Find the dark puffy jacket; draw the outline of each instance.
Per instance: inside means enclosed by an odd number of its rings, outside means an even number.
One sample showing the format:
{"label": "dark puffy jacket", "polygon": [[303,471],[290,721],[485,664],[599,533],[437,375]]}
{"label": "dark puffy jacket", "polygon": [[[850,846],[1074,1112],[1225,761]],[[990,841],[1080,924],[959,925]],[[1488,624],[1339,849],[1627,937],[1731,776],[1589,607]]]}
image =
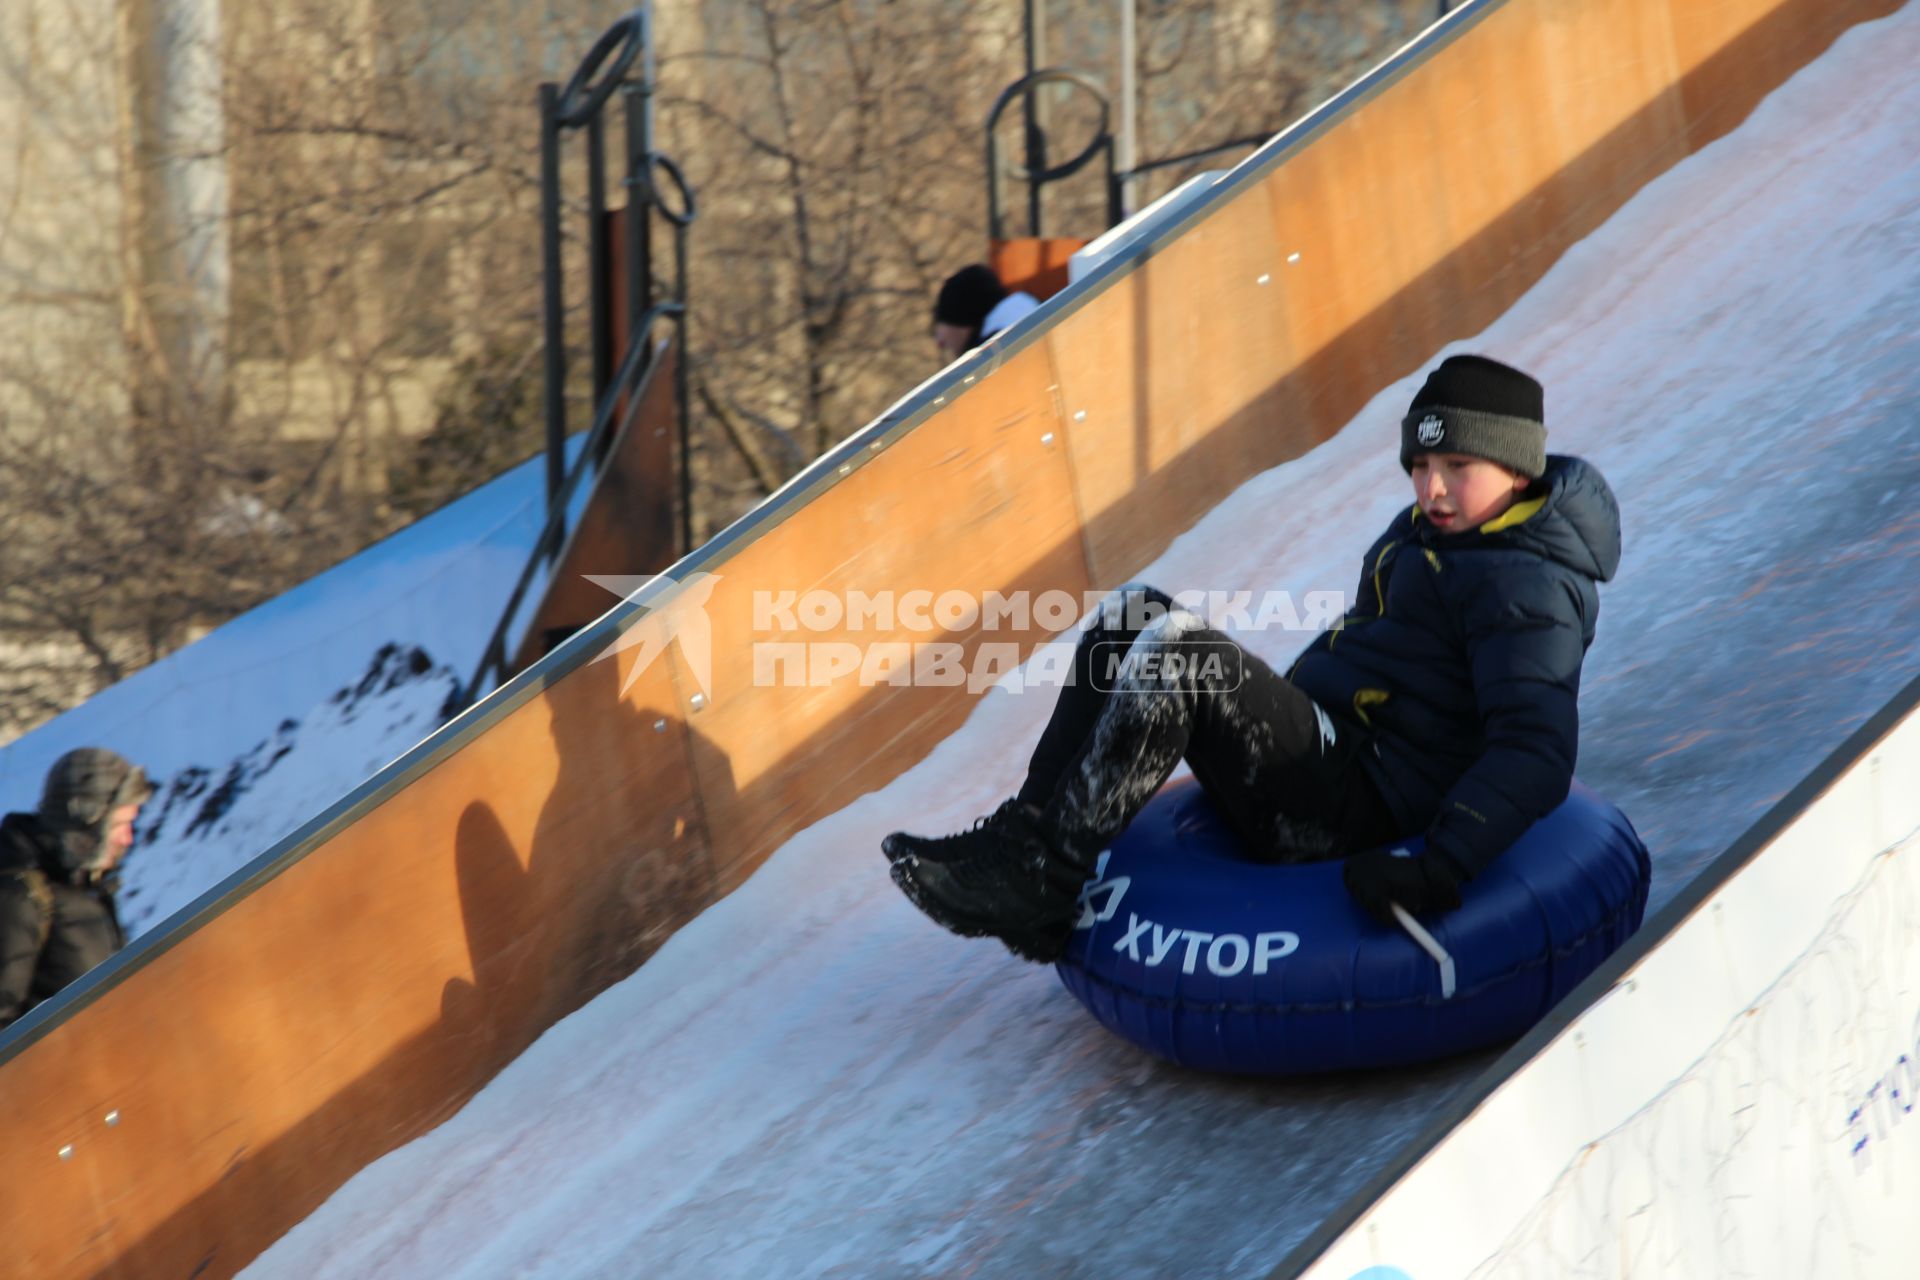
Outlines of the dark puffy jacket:
{"label": "dark puffy jacket", "polygon": [[1598,618],[1597,584],[1614,576],[1621,552],[1617,502],[1599,471],[1576,457],[1550,456],[1545,476],[1507,513],[1475,530],[1440,534],[1412,508],[1398,517],[1367,553],[1356,602],[1344,620],[1310,644],[1288,677],[1331,713],[1348,715],[1372,734],[1373,751],[1362,759],[1403,833],[1426,832],[1429,847],[1470,877],[1486,867],[1535,821],[1565,800],[1577,758],[1579,673]]}
{"label": "dark puffy jacket", "polygon": [[125,938],[115,912],[111,876],[102,881],[66,868],[69,858],[60,838],[36,814],[12,813],[0,822],[0,1027],[4,1027],[122,948]]}

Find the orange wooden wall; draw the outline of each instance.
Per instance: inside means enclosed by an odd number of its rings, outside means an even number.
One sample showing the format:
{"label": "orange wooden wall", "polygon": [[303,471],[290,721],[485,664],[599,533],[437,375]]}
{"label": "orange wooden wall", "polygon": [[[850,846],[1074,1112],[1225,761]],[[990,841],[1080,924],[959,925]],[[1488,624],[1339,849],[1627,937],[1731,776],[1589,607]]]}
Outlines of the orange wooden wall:
{"label": "orange wooden wall", "polygon": [[1192,227],[1014,348],[991,348],[944,391],[930,417],[829,469],[762,531],[698,565],[717,579],[688,584],[635,625],[635,637],[663,644],[670,631],[711,619],[712,683],[703,694],[677,645],[622,687],[639,651],[588,663],[586,636],[383,774],[353,806],[290,843],[254,886],[144,955],[57,1020],[0,1048],[0,1239],[18,1275],[230,1275],[370,1159],[430,1129],[555,1020],[637,966],[678,925],[745,876],[789,835],[908,768],[966,716],[969,690],[756,685],[751,656],[754,590],[1082,590],[1119,583],[1252,473],[1302,452],[1343,425],[1380,385],[1414,371],[1448,340],[1479,330],[1648,180],[1726,130],[1846,26],[1897,8],[1892,0],[1512,0],[1461,15],[1451,38],[1397,68],[1355,109],[1315,122]]}

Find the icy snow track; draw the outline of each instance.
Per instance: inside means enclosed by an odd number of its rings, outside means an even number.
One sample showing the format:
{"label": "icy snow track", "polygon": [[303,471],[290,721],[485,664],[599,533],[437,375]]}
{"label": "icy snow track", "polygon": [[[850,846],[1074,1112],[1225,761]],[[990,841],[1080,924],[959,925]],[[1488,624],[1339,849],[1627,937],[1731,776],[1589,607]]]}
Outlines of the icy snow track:
{"label": "icy snow track", "polygon": [[[1020,1275],[1073,1276],[1262,1276],[1491,1059],[1343,1081],[1256,1083],[1202,1077],[1158,1064],[1096,1027],[1045,969],[1017,963],[995,944],[950,938],[915,914],[888,882],[877,843],[888,829],[957,827],[1013,790],[1051,695],[997,691],[918,769],[797,837],[745,886],[683,930],[640,972],[555,1028],[448,1123],[366,1169],[255,1265],[263,1276],[614,1277]],[[1920,652],[1920,76],[1920,5],[1854,32],[1765,103],[1742,129],[1649,186],[1467,349],[1504,356],[1544,377],[1555,449],[1595,459],[1619,491],[1626,518],[1626,556],[1588,665],[1582,776],[1633,816],[1656,855],[1656,907],[1911,676]],[[1388,388],[1329,446],[1254,480],[1190,531],[1144,577],[1167,587],[1350,589],[1366,543],[1405,496],[1392,448],[1412,381]],[[1245,639],[1282,662],[1305,638],[1266,631]]]}

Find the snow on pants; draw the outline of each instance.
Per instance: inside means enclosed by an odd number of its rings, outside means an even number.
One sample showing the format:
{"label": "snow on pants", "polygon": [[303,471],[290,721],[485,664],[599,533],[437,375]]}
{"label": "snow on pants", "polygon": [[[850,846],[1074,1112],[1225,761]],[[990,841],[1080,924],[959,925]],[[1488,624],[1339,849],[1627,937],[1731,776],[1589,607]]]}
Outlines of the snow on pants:
{"label": "snow on pants", "polygon": [[1394,822],[1358,759],[1370,747],[1359,727],[1336,720],[1262,661],[1152,587],[1134,584],[1110,594],[1077,645],[1071,682],[1065,686],[1032,759],[1019,799],[1042,808],[1047,823],[1073,852],[1088,856],[1115,839],[1184,758],[1214,806],[1255,859],[1294,862],[1348,854],[1398,837]]}

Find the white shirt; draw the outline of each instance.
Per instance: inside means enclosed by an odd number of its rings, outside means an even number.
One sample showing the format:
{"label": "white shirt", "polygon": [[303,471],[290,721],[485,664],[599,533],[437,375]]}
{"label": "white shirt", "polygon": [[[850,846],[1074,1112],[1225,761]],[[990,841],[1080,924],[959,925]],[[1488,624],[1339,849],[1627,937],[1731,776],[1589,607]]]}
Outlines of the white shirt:
{"label": "white shirt", "polygon": [[1024,291],[1014,291],[1003,298],[989,313],[982,323],[981,334],[982,341],[1012,326],[1037,309],[1040,304],[1038,300]]}

